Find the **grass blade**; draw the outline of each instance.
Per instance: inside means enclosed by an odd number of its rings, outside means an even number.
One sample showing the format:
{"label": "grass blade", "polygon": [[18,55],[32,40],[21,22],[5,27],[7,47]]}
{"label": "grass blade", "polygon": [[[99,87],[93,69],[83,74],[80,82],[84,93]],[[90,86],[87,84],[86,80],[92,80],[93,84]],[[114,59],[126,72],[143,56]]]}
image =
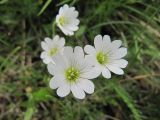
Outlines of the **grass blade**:
{"label": "grass blade", "polygon": [[110,83],[110,84],[118,95],[127,105],[129,109],[130,109],[134,116],[135,120],[142,120],[141,117],[140,112],[136,107],[136,106],[131,97],[123,87],[115,81],[113,79]]}
{"label": "grass blade", "polygon": [[39,17],[46,9],[52,1],[53,0],[47,0],[47,1],[42,8],[38,14]]}

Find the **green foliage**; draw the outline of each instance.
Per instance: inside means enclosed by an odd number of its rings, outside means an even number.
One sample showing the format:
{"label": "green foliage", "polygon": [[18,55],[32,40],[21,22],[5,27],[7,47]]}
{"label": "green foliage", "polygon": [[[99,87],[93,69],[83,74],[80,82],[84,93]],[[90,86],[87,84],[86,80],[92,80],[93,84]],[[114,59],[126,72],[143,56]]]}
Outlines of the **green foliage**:
{"label": "green foliage", "polygon": [[38,90],[33,93],[32,94],[33,99],[32,97],[32,99],[37,102],[47,101],[50,100],[54,99],[54,96],[53,98],[50,90],[49,92],[50,89],[43,88],[39,88],[39,90]]}
{"label": "green foliage", "polygon": [[134,116],[135,120],[141,120],[141,116],[139,110],[137,109],[135,104],[133,100],[129,94],[127,92],[121,85],[117,83],[118,82],[113,80],[109,82],[111,83],[110,84],[115,91],[119,96],[126,104],[132,112],[133,114],[133,118]]}
{"label": "green foliage", "polygon": [[33,107],[28,107],[26,113],[25,111],[25,115],[24,120],[31,120],[32,116],[35,112],[35,108],[32,106]]}
{"label": "green foliage", "polygon": [[[38,119],[51,120],[49,119],[62,120],[103,120],[107,119],[122,120],[159,120],[160,116],[159,111],[160,106],[159,102],[160,98],[159,93],[160,87],[160,65],[159,67],[160,61],[160,11],[159,6],[160,2],[157,0],[148,1],[144,0],[91,0],[62,0],[58,1],[50,0],[44,1],[46,0],[0,0],[0,73],[0,119],[10,120],[19,119],[31,120]],[[48,84],[51,77],[47,71],[46,67],[39,58],[41,50],[40,42],[46,37],[52,37],[53,34],[58,34],[66,38],[66,45],[76,46],[77,45],[83,46],[89,43],[89,44],[93,45],[94,36],[98,34],[108,34],[114,39],[121,39],[124,43],[123,45],[128,48],[128,54],[126,58],[129,62],[129,66],[125,69],[126,73],[122,76],[118,76],[113,74],[114,78],[110,80],[107,80],[101,77],[93,81],[95,84],[95,93],[87,96],[85,100],[75,100],[71,94],[65,98],[60,98],[56,95],[56,91],[49,88]],[[55,17],[58,12],[59,7],[64,4],[74,5],[79,12],[80,28],[73,37],[65,37],[63,33],[58,28],[55,23]]]}
{"label": "green foliage", "polygon": [[53,0],[47,0],[46,2],[38,14],[38,16],[42,14],[48,6],[52,1]]}
{"label": "green foliage", "polygon": [[84,35],[86,30],[86,26],[81,26],[78,31],[77,31],[75,35],[76,37],[77,38],[78,38]]}

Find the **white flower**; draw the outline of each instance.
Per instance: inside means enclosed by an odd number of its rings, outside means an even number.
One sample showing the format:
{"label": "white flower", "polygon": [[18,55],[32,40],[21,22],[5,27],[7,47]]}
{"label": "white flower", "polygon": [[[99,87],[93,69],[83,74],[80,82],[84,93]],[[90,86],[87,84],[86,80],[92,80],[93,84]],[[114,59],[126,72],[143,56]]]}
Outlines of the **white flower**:
{"label": "white flower", "polygon": [[103,77],[107,78],[111,78],[111,74],[110,71],[116,74],[120,75],[124,74],[124,71],[120,68],[125,68],[127,66],[128,62],[126,60],[122,59],[127,53],[127,49],[123,47],[120,47],[122,43],[121,40],[116,40],[112,42],[111,41],[109,36],[104,34],[103,39],[101,35],[97,35],[94,39],[94,43],[95,49],[94,47],[90,45],[86,45],[84,49],[84,51],[89,55],[86,55],[86,59],[93,65],[94,65],[97,70],[99,71],[99,76],[102,71],[102,73]]}
{"label": "white flower", "polygon": [[60,55],[60,54],[53,58],[56,64],[51,64],[53,63],[48,64],[47,68],[48,68],[49,73],[53,75],[54,76],[50,81],[49,86],[50,84],[50,88],[54,89],[58,88],[57,91],[57,95],[61,97],[63,97],[67,96],[70,92],[71,91],[76,98],[80,99],[84,99],[85,97],[85,92],[89,94],[92,94],[94,91],[94,86],[93,82],[88,79],[92,79],[95,78],[98,76],[97,71],[95,71],[91,65],[85,60],[84,55],[83,49],[81,47],[77,46],[76,48],[75,46],[74,53],[72,47],[65,47],[63,56]]}
{"label": "white flower", "polygon": [[55,55],[59,53],[62,54],[63,54],[64,45],[65,43],[65,39],[63,37],[59,37],[57,34],[53,39],[53,40],[47,37],[46,39],[45,37],[45,40],[41,42],[41,46],[44,51],[42,52],[40,56],[43,60],[43,61],[45,64],[49,64],[50,62],[54,63],[53,59],[52,59]]}
{"label": "white flower", "polygon": [[57,16],[56,17],[56,21],[57,25],[62,31],[65,35],[73,35],[75,30],[76,31],[77,31],[79,27],[78,26],[78,25],[80,21],[76,18],[78,17],[78,13],[75,9],[75,7],[69,7],[66,3],[65,5],[61,7]]}

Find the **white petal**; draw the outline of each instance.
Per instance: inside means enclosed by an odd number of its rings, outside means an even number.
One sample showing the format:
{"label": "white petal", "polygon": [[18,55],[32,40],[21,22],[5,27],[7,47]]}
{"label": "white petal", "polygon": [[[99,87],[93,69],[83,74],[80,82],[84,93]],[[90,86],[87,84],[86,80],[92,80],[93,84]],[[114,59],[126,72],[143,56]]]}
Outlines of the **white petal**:
{"label": "white petal", "polygon": [[51,39],[47,37],[44,39],[47,44],[51,44],[52,43],[52,39]]}
{"label": "white petal", "polygon": [[77,16],[76,17],[77,13],[75,13],[76,11],[75,12],[75,7],[71,7],[66,11],[65,12],[65,16],[68,18],[76,18]]}
{"label": "white petal", "polygon": [[64,70],[62,70],[62,67],[56,64],[53,64],[51,61],[47,66],[48,72],[52,75],[59,75],[64,76]]}
{"label": "white petal", "polygon": [[111,43],[111,40],[109,35],[104,35],[103,38],[103,44],[108,45]]}
{"label": "white petal", "polygon": [[53,38],[53,41],[56,42],[60,39],[59,35],[55,35]]}
{"label": "white petal", "polygon": [[80,20],[78,19],[71,19],[70,24],[70,25],[74,26],[78,26],[80,22]]}
{"label": "white petal", "polygon": [[69,6],[66,4],[62,6],[59,11],[59,15],[60,15],[64,16],[67,12],[68,14]]}
{"label": "white petal", "polygon": [[57,44],[61,47],[63,47],[65,44],[65,39],[63,37],[59,39],[61,40],[57,41],[60,43]]}
{"label": "white petal", "polygon": [[114,40],[111,44],[114,49],[116,49],[120,47],[122,43],[122,41],[120,40]]}
{"label": "white petal", "polygon": [[104,65],[102,65],[97,62],[98,63],[94,66],[97,70],[98,69],[102,72],[103,69],[107,67]]}
{"label": "white petal", "polygon": [[116,53],[117,49],[118,50],[122,43],[120,40],[116,40],[111,43],[108,43],[108,45],[105,45],[103,46],[104,52],[107,52],[112,55],[115,53]]}
{"label": "white petal", "polygon": [[53,40],[47,37],[46,36],[44,44],[45,43],[47,47],[45,50],[48,51],[53,47]]}
{"label": "white petal", "polygon": [[55,89],[63,85],[64,83],[64,77],[62,76],[55,76],[54,78],[53,76],[49,83],[49,85],[51,89]]}
{"label": "white petal", "polygon": [[83,47],[77,46],[74,48],[74,53],[76,57],[80,60],[83,58],[84,58],[84,52],[82,48]]}
{"label": "white petal", "polygon": [[111,40],[109,35],[104,35],[103,40],[103,50],[101,50],[105,53],[109,52],[111,47]]}
{"label": "white petal", "polygon": [[70,21],[70,23],[63,25],[63,29],[64,27],[67,31],[74,32],[72,31],[76,31],[80,28],[77,26],[79,24],[79,20],[70,18],[71,19],[67,21]]}
{"label": "white petal", "polygon": [[107,69],[109,68],[104,68],[102,72],[102,76],[109,79],[110,77],[111,79],[111,74],[109,70]]}
{"label": "white petal", "polygon": [[75,9],[75,7],[70,7],[70,9],[69,7],[70,11],[74,11]]}
{"label": "white petal", "polygon": [[123,59],[117,59],[119,60],[114,60],[114,61],[110,63],[110,65],[122,68],[124,68],[128,65],[128,61],[127,61]]}
{"label": "white petal", "polygon": [[84,51],[88,54],[95,54],[95,52],[96,52],[94,47],[90,45],[86,45],[84,48]]}
{"label": "white petal", "polygon": [[[73,23],[65,25],[63,27],[66,31],[68,34],[74,34],[74,31],[77,31],[79,28],[77,24],[76,26],[77,22],[76,24],[74,20]],[[65,31],[64,30],[64,32],[65,32]]]}
{"label": "white petal", "polygon": [[94,87],[95,89],[93,82],[89,80],[85,79],[80,79],[79,81],[80,83],[79,84],[84,91],[89,94],[92,94],[94,91]]}
{"label": "white petal", "polygon": [[83,78],[88,79],[92,79],[96,78],[100,75],[101,71],[101,70],[95,67],[89,67],[85,68],[86,69],[82,72],[84,73],[81,73],[80,77]]}
{"label": "white petal", "polygon": [[61,15],[58,14],[56,17],[56,23],[58,26],[59,28],[59,24],[57,23],[59,23],[59,19]]}
{"label": "white petal", "polygon": [[79,14],[78,11],[74,11],[73,16],[73,17],[77,18]]}
{"label": "white petal", "polygon": [[91,55],[85,55],[85,59],[88,64],[92,66],[95,66],[97,64],[97,60],[96,60],[95,56]]}
{"label": "white petal", "polygon": [[122,48],[117,49],[119,50],[113,51],[113,56],[112,54],[113,59],[118,59],[124,57],[127,53],[127,48],[122,47]]}
{"label": "white petal", "polygon": [[57,89],[57,95],[61,97],[63,97],[67,96],[70,92],[70,86],[66,84],[62,86]]}
{"label": "white petal", "polygon": [[102,49],[102,44],[103,46],[102,40],[102,36],[101,35],[97,35],[94,39],[94,44],[97,51],[98,49],[98,51]]}
{"label": "white petal", "polygon": [[[57,15],[62,15],[64,11],[63,12],[63,7],[60,7],[59,14]],[[57,16],[56,15],[56,17],[57,17]]]}
{"label": "white petal", "polygon": [[64,26],[59,25],[59,27],[65,35],[69,35],[70,31],[63,27]]}
{"label": "white petal", "polygon": [[107,64],[107,68],[114,73],[120,75],[124,74],[124,71],[120,68],[114,66],[108,65]]}
{"label": "white petal", "polygon": [[55,63],[57,67],[58,65],[58,68],[61,69],[59,70],[63,72],[68,66],[68,64],[66,60],[65,56],[61,55],[62,54],[59,54],[55,55],[52,59]]}
{"label": "white petal", "polygon": [[50,62],[47,66],[48,71],[51,75],[55,75],[56,73],[56,68],[55,64],[51,63]]}
{"label": "white petal", "polygon": [[47,52],[45,52],[45,51],[41,53],[40,58],[44,58],[48,57]]}
{"label": "white petal", "polygon": [[73,84],[75,85],[71,85],[71,90],[74,96],[75,97],[79,99],[84,99],[85,97],[85,93],[80,87],[79,88],[77,84]]}
{"label": "white petal", "polygon": [[80,28],[77,26],[69,26],[68,29],[72,31],[76,31]]}
{"label": "white petal", "polygon": [[74,35],[74,31],[73,33],[72,31],[68,33],[68,36],[73,36]]}
{"label": "white petal", "polygon": [[65,35],[70,35],[70,36],[74,34],[75,33],[71,30],[70,30],[68,26],[64,25],[60,27],[62,31]]}
{"label": "white petal", "polygon": [[73,54],[73,48],[69,46],[65,46],[67,47],[64,47],[64,55],[69,59]]}
{"label": "white petal", "polygon": [[45,64],[49,64],[52,60],[48,57],[46,58],[44,58],[43,61]]}
{"label": "white petal", "polygon": [[78,30],[79,26],[78,28],[79,20],[78,19],[71,17],[69,18],[68,19],[69,24],[68,22],[68,24],[64,24],[63,27],[67,29],[66,30],[74,31]]}
{"label": "white petal", "polygon": [[41,43],[41,47],[45,50],[47,51],[49,49],[47,45],[43,40]]}
{"label": "white petal", "polygon": [[65,11],[68,10],[69,7],[66,3],[63,7],[64,12]]}
{"label": "white petal", "polygon": [[57,26],[58,24],[58,26],[62,31],[65,35],[70,35],[70,36],[74,34],[73,31],[72,31],[68,29],[64,26],[62,26],[59,24],[59,20]]}

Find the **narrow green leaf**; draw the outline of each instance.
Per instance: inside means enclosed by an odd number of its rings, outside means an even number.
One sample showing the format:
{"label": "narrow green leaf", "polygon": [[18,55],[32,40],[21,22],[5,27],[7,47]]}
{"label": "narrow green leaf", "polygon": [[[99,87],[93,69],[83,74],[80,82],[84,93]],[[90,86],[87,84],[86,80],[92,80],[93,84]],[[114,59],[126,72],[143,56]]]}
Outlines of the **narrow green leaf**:
{"label": "narrow green leaf", "polygon": [[52,1],[53,0],[47,0],[46,2],[38,14],[39,17],[46,9]]}
{"label": "narrow green leaf", "polygon": [[3,44],[7,46],[9,46],[9,44],[4,40],[0,39],[0,42]]}
{"label": "narrow green leaf", "polygon": [[26,112],[25,113],[24,120],[31,120],[32,117],[35,112],[36,109],[33,107],[28,107]]}
{"label": "narrow green leaf", "polygon": [[33,98],[33,100],[38,102],[41,101],[47,101],[52,99],[54,97],[52,97],[50,92],[49,89],[45,88],[40,88],[40,89],[36,91],[32,94]]}
{"label": "narrow green leaf", "polygon": [[0,72],[5,65],[6,65],[13,55],[17,53],[18,51],[18,49],[19,51],[21,47],[19,46],[15,48],[8,56],[0,66]]}
{"label": "narrow green leaf", "polygon": [[130,25],[134,25],[138,26],[138,24],[128,21],[109,21],[111,22],[107,22],[101,23],[91,27],[90,29],[95,29],[103,26],[110,25],[121,24],[125,24],[123,25],[127,24]]}
{"label": "narrow green leaf", "polygon": [[1,4],[3,4],[9,1],[7,0],[1,0],[0,3]]}
{"label": "narrow green leaf", "polygon": [[71,1],[72,0],[62,0],[64,1],[60,2],[56,5],[57,7],[67,3]]}
{"label": "narrow green leaf", "polygon": [[75,35],[77,38],[81,36],[85,33],[86,29],[86,26],[80,26],[79,30],[77,31]]}
{"label": "narrow green leaf", "polygon": [[131,97],[125,89],[119,84],[117,84],[119,83],[113,80],[111,81],[110,82],[110,83],[113,88],[118,95],[118,96],[122,98],[122,99],[126,104],[133,114],[133,115],[135,119],[136,120],[141,120],[141,117],[140,112],[136,107],[136,105],[133,101]]}

